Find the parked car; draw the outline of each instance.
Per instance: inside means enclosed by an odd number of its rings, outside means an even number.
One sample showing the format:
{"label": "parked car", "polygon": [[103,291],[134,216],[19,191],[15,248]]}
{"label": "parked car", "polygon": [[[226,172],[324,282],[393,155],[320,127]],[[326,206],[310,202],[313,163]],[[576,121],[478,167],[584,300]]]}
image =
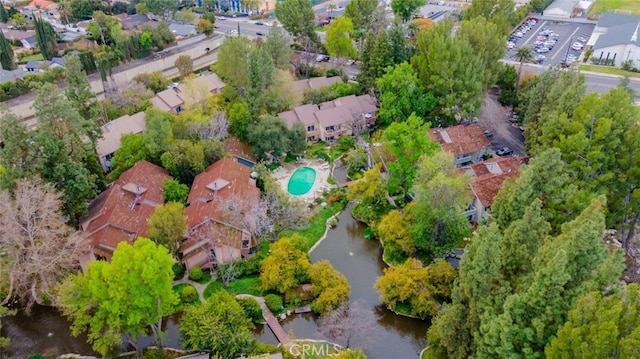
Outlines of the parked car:
{"label": "parked car", "polygon": [[323,54],[316,56],[316,61],[319,62],[328,62],[330,59],[330,57],[326,55],[321,55]]}
{"label": "parked car", "polygon": [[226,20],[226,17],[222,16],[219,16],[215,18],[218,20]]}
{"label": "parked car", "polygon": [[255,21],[255,25],[259,25],[260,26],[265,24],[261,21],[257,21],[256,23]]}
{"label": "parked car", "polygon": [[521,38],[525,35],[521,32],[517,32],[513,34],[515,37]]}
{"label": "parked car", "polygon": [[506,156],[511,155],[513,154],[513,150],[506,146],[501,148],[496,151],[496,155],[501,156]]}
{"label": "parked car", "polygon": [[534,59],[535,62],[540,63],[541,63],[546,60],[546,56],[542,55],[536,55]]}
{"label": "parked car", "polygon": [[262,32],[256,32],[256,35],[259,36],[263,36],[266,35]]}
{"label": "parked car", "polygon": [[576,40],[579,42],[583,43],[587,41],[587,39],[583,37],[578,37]]}
{"label": "parked car", "polygon": [[492,131],[487,131],[489,130],[485,131],[484,132],[485,136],[488,138],[494,137],[492,136],[494,135]]}
{"label": "parked car", "polygon": [[576,42],[574,43],[573,43],[571,48],[574,50],[579,51],[583,49],[584,45],[582,43]]}
{"label": "parked car", "polygon": [[546,53],[550,52],[550,49],[547,47],[541,47],[535,50],[537,51],[535,52],[540,53]]}

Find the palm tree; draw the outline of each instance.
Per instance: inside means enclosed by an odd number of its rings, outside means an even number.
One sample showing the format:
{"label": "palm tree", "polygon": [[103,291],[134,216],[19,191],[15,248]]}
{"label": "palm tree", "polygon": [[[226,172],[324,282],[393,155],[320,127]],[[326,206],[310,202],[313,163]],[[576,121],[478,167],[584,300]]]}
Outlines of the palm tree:
{"label": "palm tree", "polygon": [[327,12],[329,13],[328,17],[331,18],[334,10],[337,10],[337,7],[335,3],[332,2],[327,5]]}
{"label": "palm tree", "polygon": [[533,51],[531,47],[525,45],[517,48],[513,56],[514,59],[520,63],[516,83],[516,92],[519,86],[522,69],[524,63],[533,61]]}

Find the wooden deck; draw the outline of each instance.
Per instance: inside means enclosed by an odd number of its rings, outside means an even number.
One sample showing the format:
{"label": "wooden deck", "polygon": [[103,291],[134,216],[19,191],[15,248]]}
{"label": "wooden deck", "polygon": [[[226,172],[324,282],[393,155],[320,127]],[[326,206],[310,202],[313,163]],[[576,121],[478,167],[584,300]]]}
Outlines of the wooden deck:
{"label": "wooden deck", "polygon": [[251,295],[242,294],[235,296],[239,298],[248,297],[254,298],[260,305],[266,323],[274,334],[282,346],[289,350],[289,349],[293,343],[285,331],[271,311],[266,305],[263,297],[252,296]]}

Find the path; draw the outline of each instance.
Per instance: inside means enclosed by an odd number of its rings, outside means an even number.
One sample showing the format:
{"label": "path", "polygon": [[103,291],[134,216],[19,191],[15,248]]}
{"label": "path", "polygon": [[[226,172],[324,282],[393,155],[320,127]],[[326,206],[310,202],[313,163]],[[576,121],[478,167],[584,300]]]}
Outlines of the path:
{"label": "path", "polygon": [[[201,284],[197,282],[188,279],[188,274],[184,274],[186,275],[181,279],[173,282],[172,284],[173,286],[184,283],[189,284],[195,287],[197,291],[201,303],[204,303],[205,301],[204,295],[204,291],[206,287],[209,283],[205,284]],[[212,282],[216,279],[212,278]]]}
{"label": "path", "polygon": [[524,138],[521,130],[510,123],[507,118],[508,110],[503,107],[497,100],[497,94],[495,90],[490,90],[486,95],[484,104],[482,108],[478,123],[483,129],[494,133],[494,137],[490,139],[493,147],[507,146],[514,150],[514,154],[519,155],[525,155],[524,142]]}
{"label": "path", "polygon": [[267,324],[274,334],[282,346],[289,350],[289,349],[293,343],[287,334],[271,311],[266,305],[263,297],[259,297],[251,295],[245,294],[241,294],[236,296],[236,298],[252,298],[256,300],[259,304],[262,310],[263,316]]}

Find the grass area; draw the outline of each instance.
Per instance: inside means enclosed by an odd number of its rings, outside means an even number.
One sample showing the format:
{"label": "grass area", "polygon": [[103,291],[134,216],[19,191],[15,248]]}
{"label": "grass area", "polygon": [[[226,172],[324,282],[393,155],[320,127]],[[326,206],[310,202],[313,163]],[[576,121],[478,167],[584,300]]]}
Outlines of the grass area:
{"label": "grass area", "polygon": [[256,296],[262,296],[263,294],[260,288],[260,280],[257,275],[255,276],[249,276],[237,279],[229,283],[227,290],[230,294],[234,295],[243,294],[250,294]]}
{"label": "grass area", "polygon": [[640,73],[628,71],[619,68],[607,66],[590,65],[584,64],[580,64],[580,70],[609,74],[632,77],[640,78]]}
{"label": "grass area", "polygon": [[193,290],[196,290],[196,296],[195,300],[191,303],[182,303],[182,300],[180,304],[180,305],[187,304],[199,304],[201,303],[199,297],[198,295],[197,297],[197,291],[193,285],[192,285],[188,283],[182,283],[172,287],[172,289],[180,298],[182,292],[185,287],[191,287],[195,289]]}
{"label": "grass area", "polygon": [[595,2],[589,11],[589,14],[602,14],[608,12],[614,12],[614,10],[622,10],[624,11],[619,13],[625,13],[629,12],[633,15],[640,15],[640,1],[636,0],[596,0]]}
{"label": "grass area", "polygon": [[332,206],[328,205],[323,208],[310,219],[309,224],[304,230],[299,231],[287,230],[282,232],[279,238],[290,236],[296,232],[306,239],[303,248],[307,251],[324,235],[326,228],[326,222],[329,218],[342,209],[338,204]]}
{"label": "grass area", "polygon": [[25,62],[25,63],[29,61],[43,61],[44,59],[42,55],[43,54],[37,53],[39,54],[35,54],[23,57],[20,60],[20,62]]}
{"label": "grass area", "polygon": [[[165,359],[173,359],[181,357],[186,354],[183,352],[179,352],[175,350],[165,348],[164,350],[152,348],[144,348],[143,350],[142,359],[156,359],[160,358]],[[118,358],[127,359],[135,359],[137,354],[133,353],[128,355],[121,356]],[[191,353],[197,353],[195,352],[188,352]]]}
{"label": "grass area", "polygon": [[200,284],[206,284],[210,282],[212,278],[212,276],[210,273],[206,272],[204,272],[202,278],[196,281],[197,282]]}
{"label": "grass area", "polygon": [[205,289],[203,293],[205,300],[211,296],[214,293],[220,290],[224,290],[223,287],[222,283],[219,281],[213,281],[215,282],[210,282]]}

